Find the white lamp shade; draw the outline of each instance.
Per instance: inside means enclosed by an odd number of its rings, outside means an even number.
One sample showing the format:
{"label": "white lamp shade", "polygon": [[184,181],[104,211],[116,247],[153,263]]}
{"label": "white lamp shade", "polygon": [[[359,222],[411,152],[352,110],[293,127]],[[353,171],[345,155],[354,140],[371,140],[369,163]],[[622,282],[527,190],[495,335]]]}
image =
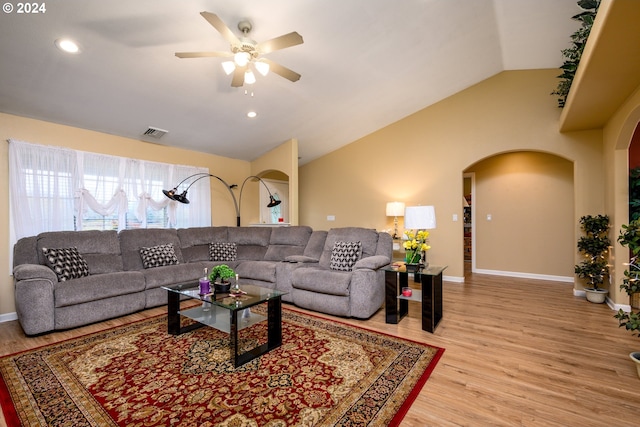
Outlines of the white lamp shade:
{"label": "white lamp shade", "polygon": [[235,63],[232,61],[226,61],[222,63],[222,67],[225,73],[225,74],[230,75],[235,69]]}
{"label": "white lamp shade", "polygon": [[256,80],[255,76],[252,71],[248,70],[245,73],[245,83],[249,84],[253,84],[257,81]]}
{"label": "white lamp shade", "polygon": [[393,216],[395,217],[400,216],[400,217],[404,215],[405,208],[405,204],[402,202],[388,202],[386,205],[386,216]]}
{"label": "white lamp shade", "polygon": [[256,69],[262,76],[266,76],[269,72],[270,67],[268,63],[259,61],[255,61],[254,65]]}
{"label": "white lamp shade", "polygon": [[434,229],[436,228],[436,223],[435,210],[434,206],[414,206],[405,208],[404,223],[406,229],[415,229],[419,230]]}

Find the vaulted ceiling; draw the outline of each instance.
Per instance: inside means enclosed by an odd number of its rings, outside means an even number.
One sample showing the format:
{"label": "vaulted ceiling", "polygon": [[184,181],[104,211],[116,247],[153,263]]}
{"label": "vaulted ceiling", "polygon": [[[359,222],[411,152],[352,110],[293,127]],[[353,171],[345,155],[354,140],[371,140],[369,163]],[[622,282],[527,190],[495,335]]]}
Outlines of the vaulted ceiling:
{"label": "vaulted ceiling", "polygon": [[[37,14],[1,13],[0,19],[0,112],[44,120],[136,139],[150,126],[170,131],[157,143],[251,161],[290,138],[298,138],[302,165],[502,71],[560,67],[562,60],[561,50],[569,46],[569,36],[579,25],[569,18],[580,12],[575,0],[248,0],[135,0],[66,0],[46,2],[46,11]],[[259,42],[294,31],[302,34],[304,44],[270,53],[267,57],[303,75],[295,84],[273,73],[241,88],[232,88],[221,67],[222,58],[178,59],[174,52],[230,50],[228,42],[199,14],[203,11],[214,12],[235,32],[239,21],[247,19],[254,25],[249,37]],[[55,48],[54,40],[68,36],[80,43],[80,54],[66,54]],[[259,115],[251,120],[245,114],[252,109]]]}

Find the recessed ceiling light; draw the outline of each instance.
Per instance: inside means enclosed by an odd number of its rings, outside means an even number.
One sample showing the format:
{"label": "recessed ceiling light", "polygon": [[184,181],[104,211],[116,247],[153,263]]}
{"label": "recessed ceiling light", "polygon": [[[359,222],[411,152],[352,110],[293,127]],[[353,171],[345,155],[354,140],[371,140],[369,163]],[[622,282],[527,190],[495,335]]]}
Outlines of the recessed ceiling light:
{"label": "recessed ceiling light", "polygon": [[61,38],[54,41],[57,48],[65,52],[70,53],[79,53],[80,49],[78,44],[72,40],[70,39],[65,38]]}
{"label": "recessed ceiling light", "polygon": [[251,118],[255,118],[257,115],[257,113],[255,111],[251,111],[247,113],[247,117]]}

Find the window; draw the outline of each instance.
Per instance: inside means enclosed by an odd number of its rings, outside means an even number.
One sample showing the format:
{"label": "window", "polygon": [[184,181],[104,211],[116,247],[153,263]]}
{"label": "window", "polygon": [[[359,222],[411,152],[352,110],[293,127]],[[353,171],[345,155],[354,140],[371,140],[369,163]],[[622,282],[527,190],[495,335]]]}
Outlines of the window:
{"label": "window", "polygon": [[36,235],[45,231],[76,230],[121,230],[127,228],[154,228],[211,226],[209,181],[205,180],[199,185],[190,190],[191,203],[186,207],[165,197],[161,190],[171,188],[186,177],[198,173],[208,173],[208,169],[146,161],[33,144],[10,140],[9,149],[10,201],[11,209],[12,237],[16,239]]}

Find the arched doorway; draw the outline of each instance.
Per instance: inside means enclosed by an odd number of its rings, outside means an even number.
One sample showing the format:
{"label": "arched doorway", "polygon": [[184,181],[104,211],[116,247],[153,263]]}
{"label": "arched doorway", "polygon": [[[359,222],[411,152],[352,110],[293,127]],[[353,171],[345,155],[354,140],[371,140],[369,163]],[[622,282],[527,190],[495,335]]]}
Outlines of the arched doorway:
{"label": "arched doorway", "polygon": [[472,272],[565,281],[572,282],[575,249],[574,232],[574,201],[573,162],[553,154],[533,151],[518,151],[497,154],[475,163],[464,170],[464,174],[474,174],[474,186],[472,201],[474,216],[472,221],[473,249]]}

